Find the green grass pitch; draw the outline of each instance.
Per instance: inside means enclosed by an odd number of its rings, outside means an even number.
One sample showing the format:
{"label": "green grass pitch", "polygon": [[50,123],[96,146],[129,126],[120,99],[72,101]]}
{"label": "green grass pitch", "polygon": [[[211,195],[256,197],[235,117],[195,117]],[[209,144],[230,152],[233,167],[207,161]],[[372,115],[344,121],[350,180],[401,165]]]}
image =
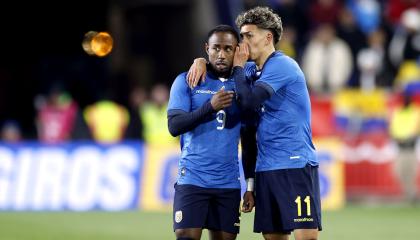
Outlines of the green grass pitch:
{"label": "green grass pitch", "polygon": [[[83,212],[79,213],[71,212],[27,212],[23,213],[11,212],[0,212],[0,240],[132,240],[138,240],[175,239],[172,229],[172,218],[170,213],[161,213],[137,211],[131,212]],[[420,207],[400,206],[349,206],[341,210],[323,212],[323,230],[320,235],[320,239],[349,240],[416,239],[420,239]],[[252,233],[253,214],[242,214],[241,231],[237,239],[262,239],[261,235]],[[207,233],[204,231],[202,239],[208,239]]]}

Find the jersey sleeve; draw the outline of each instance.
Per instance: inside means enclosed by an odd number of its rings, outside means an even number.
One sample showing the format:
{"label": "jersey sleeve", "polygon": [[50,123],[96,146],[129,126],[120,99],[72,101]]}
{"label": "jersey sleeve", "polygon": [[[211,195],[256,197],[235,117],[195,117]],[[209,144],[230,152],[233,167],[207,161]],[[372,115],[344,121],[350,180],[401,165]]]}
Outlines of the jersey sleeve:
{"label": "jersey sleeve", "polygon": [[268,88],[272,88],[266,90],[271,90],[271,92],[277,92],[281,88],[291,81],[289,79],[295,76],[294,72],[296,68],[293,64],[288,61],[284,61],[280,59],[276,58],[271,58],[265,65],[260,78],[255,82],[255,85],[260,85],[265,88],[270,87]]}
{"label": "jersey sleeve", "polygon": [[191,110],[191,91],[186,81],[186,73],[181,73],[183,74],[178,75],[174,82],[173,83],[170,92],[170,96],[168,104],[168,113],[173,110],[181,110],[186,112],[190,112]]}
{"label": "jersey sleeve", "polygon": [[246,62],[244,66],[244,69],[246,78],[254,78],[256,74],[257,70],[256,65],[254,62]]}

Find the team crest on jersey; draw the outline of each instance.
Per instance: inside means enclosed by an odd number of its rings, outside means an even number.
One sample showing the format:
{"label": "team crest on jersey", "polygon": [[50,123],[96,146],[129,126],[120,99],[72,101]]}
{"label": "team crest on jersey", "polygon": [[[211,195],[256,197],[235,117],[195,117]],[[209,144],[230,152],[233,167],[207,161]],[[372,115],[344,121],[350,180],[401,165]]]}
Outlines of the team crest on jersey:
{"label": "team crest on jersey", "polygon": [[183,216],[182,215],[182,211],[176,211],[175,214],[175,221],[176,223],[180,223],[182,220]]}

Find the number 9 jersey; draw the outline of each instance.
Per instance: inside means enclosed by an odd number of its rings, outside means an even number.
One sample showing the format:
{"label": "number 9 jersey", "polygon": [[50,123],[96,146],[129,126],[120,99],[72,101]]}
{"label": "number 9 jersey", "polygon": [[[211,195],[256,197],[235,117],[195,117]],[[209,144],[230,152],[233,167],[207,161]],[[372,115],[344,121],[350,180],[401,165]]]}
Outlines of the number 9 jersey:
{"label": "number 9 jersey", "polygon": [[[238,154],[238,146],[240,137],[241,119],[241,114],[235,99],[234,99],[231,106],[223,109],[210,115],[193,129],[181,135],[181,157],[179,161],[177,184],[190,184],[207,188],[240,188]],[[171,111],[180,110],[187,112],[191,112],[199,108],[211,100],[212,96],[218,92],[222,87],[226,91],[235,91],[235,84],[233,79],[222,79],[215,76],[208,72],[205,81],[196,87],[192,89],[188,86],[185,73],[180,74],[175,80],[171,88],[170,97],[168,105],[168,115]]]}

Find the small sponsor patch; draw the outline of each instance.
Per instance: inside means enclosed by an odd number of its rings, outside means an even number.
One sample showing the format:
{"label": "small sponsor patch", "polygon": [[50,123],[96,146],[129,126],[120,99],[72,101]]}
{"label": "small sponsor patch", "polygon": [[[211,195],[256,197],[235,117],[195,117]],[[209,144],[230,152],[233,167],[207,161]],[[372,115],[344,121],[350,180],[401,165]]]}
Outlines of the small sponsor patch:
{"label": "small sponsor patch", "polygon": [[290,159],[299,159],[301,157],[299,156],[291,156]]}
{"label": "small sponsor patch", "polygon": [[182,215],[182,211],[176,211],[175,214],[175,221],[176,223],[180,223],[182,220],[183,216]]}
{"label": "small sponsor patch", "polygon": [[217,93],[214,91],[209,90],[205,90],[199,89],[201,90],[196,90],[195,93],[198,94],[212,94],[213,95]]}

